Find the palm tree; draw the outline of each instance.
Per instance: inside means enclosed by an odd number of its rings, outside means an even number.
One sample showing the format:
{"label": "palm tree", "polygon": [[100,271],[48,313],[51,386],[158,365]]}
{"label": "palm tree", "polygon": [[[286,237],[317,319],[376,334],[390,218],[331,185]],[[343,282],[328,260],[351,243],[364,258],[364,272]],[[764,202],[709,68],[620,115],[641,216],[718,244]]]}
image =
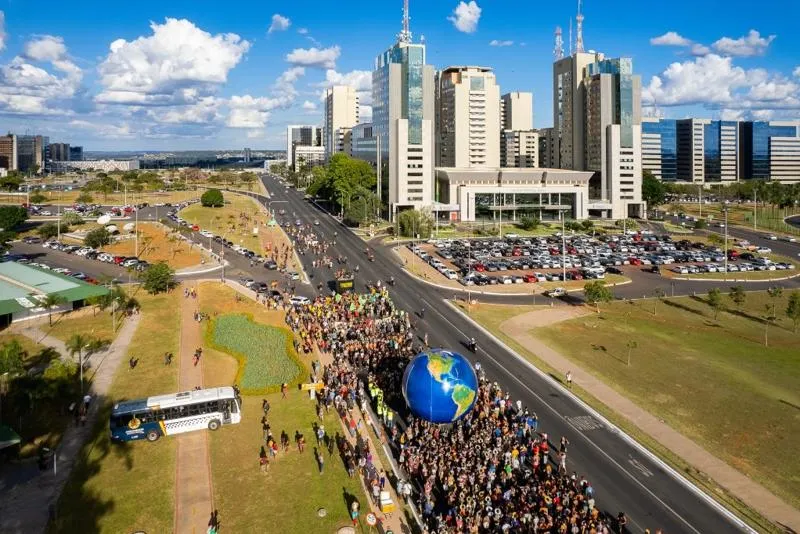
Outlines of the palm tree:
{"label": "palm tree", "polygon": [[56,294],[47,294],[44,299],[40,300],[42,306],[48,310],[49,324],[52,327],[52,308],[56,307],[62,304],[67,302],[67,299],[60,295]]}
{"label": "palm tree", "polygon": [[78,360],[80,376],[81,392],[83,394],[83,350],[91,347],[93,342],[91,337],[76,333],[71,336],[66,342],[65,345],[67,349],[72,357],[77,353],[79,357]]}

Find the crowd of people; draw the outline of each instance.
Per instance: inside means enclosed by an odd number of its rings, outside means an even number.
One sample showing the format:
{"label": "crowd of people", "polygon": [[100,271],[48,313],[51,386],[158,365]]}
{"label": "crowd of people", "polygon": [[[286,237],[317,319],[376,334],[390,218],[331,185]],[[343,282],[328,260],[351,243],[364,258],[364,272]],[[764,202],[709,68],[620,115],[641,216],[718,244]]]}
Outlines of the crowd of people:
{"label": "crowd of people", "polygon": [[[413,487],[413,499],[421,512],[428,533],[517,532],[601,533],[620,531],[625,522],[624,513],[616,518],[606,517],[595,505],[594,491],[589,481],[567,467],[568,443],[566,437],[553,446],[545,433],[539,433],[537,417],[519,402],[514,402],[500,386],[481,378],[474,410],[449,428],[432,424],[405,413],[408,423],[390,424],[383,409],[386,431],[408,480],[401,481],[404,495]],[[298,334],[304,347],[315,345],[333,356],[333,363],[324,368],[322,376],[326,389],[321,398],[334,400],[347,424],[347,406],[362,406],[371,399],[366,390],[381,390],[380,402],[402,411],[401,382],[406,363],[420,350],[411,316],[393,305],[386,288],[373,288],[370,293],[321,296],[310,304],[290,309],[286,317],[287,324]],[[359,460],[347,463],[350,471]]]}

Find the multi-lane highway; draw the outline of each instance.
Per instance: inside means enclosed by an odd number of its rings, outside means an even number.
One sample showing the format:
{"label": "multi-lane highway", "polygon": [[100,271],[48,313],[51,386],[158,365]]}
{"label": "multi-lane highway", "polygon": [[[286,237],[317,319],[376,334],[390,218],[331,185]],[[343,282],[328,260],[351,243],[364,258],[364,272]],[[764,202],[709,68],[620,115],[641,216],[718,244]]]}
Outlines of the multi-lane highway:
{"label": "multi-lane highway", "polygon": [[[444,303],[444,299],[452,296],[452,290],[439,291],[410,277],[401,269],[397,258],[391,250],[381,247],[374,248],[375,262],[369,261],[365,253],[365,243],[304,199],[302,194],[292,189],[286,190],[273,177],[265,176],[264,182],[273,199],[287,202],[282,206],[292,217],[310,225],[317,219],[321,225],[312,227],[323,239],[337,242],[335,254],[347,256],[349,265],[359,264],[357,288],[362,290],[366,281],[387,280],[393,276],[397,282],[389,291],[396,305],[412,313],[425,309],[424,319],[419,319],[418,329],[428,333],[430,345],[462,349],[466,340],[474,335],[480,348],[475,356],[464,350],[470,358],[479,360],[490,379],[498,381],[513,396],[538,414],[541,427],[556,441],[566,435],[571,443],[569,468],[586,475],[596,489],[599,505],[614,516],[622,510],[627,514],[632,532],[643,532],[645,528],[661,528],[665,532],[716,533],[735,532],[741,529],[716,507],[693,491],[626,439],[615,429],[611,428],[549,378],[537,372],[500,344],[477,329],[475,325]],[[330,279],[330,270],[312,268],[310,256],[300,258],[315,281]]]}

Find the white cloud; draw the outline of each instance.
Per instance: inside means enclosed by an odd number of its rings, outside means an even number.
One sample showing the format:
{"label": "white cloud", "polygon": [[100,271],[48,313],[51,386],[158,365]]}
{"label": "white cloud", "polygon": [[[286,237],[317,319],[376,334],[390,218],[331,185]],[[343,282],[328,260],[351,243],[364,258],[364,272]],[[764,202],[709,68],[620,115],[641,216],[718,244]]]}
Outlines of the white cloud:
{"label": "white cloud", "polygon": [[499,40],[495,39],[495,40],[490,41],[489,45],[495,47],[504,47],[511,46],[515,43],[514,42],[513,40]]}
{"label": "white cloud", "polygon": [[678,46],[683,47],[691,45],[692,41],[680,35],[674,31],[669,31],[664,34],[650,39],[650,44],[656,46]]}
{"label": "white cloud", "polygon": [[749,99],[760,101],[783,101],[798,93],[800,85],[788,80],[782,79],[774,79],[776,80],[765,81],[751,87],[747,95]]}
{"label": "white cloud", "polygon": [[129,41],[119,39],[111,43],[109,54],[98,67],[100,82],[105,89],[95,98],[98,102],[136,105],[191,104],[199,98],[213,93],[218,86],[226,82],[229,71],[236,66],[250,47],[250,43],[231,33],[212,35],[184,19],[167,18],[163,24],[151,23],[152,35]]}
{"label": "white cloud", "polygon": [[231,128],[264,129],[270,116],[270,110],[277,107],[275,100],[263,97],[255,98],[250,95],[232,96],[228,103],[230,110],[226,125]]}
{"label": "white cloud", "polygon": [[306,28],[299,28],[297,31],[298,34],[304,35],[308,34],[308,29]]}
{"label": "white cloud", "polygon": [[359,120],[363,123],[367,122],[371,122],[372,120],[373,111],[372,106],[366,105],[359,105]]}
{"label": "white cloud", "polygon": [[468,3],[461,1],[454,10],[452,15],[447,19],[453,23],[457,30],[466,33],[472,33],[476,31],[482,10],[474,0],[472,0]]}
{"label": "white cloud", "polygon": [[745,117],[744,110],[738,109],[723,109],[720,113],[720,120],[729,121],[734,121],[743,120]]}
{"label": "white cloud", "polygon": [[735,90],[764,81],[766,73],[759,69],[745,70],[732,64],[732,58],[712,54],[682,63],[674,62],[659,76],[653,76],[650,83],[643,91],[643,102],[667,106],[702,103],[724,104],[733,101]]}
{"label": "white cloud", "polygon": [[713,43],[713,48],[720,53],[725,55],[745,57],[760,56],[765,54],[771,42],[775,39],[776,35],[770,35],[766,37],[762,37],[758,31],[751,29],[748,35],[735,39],[724,37]]}
{"label": "white cloud", "polygon": [[796,77],[800,77],[800,66],[799,66],[794,69],[793,74]]}
{"label": "white cloud", "polygon": [[69,122],[70,127],[79,129],[92,131],[99,137],[117,139],[129,139],[134,137],[135,135],[128,123],[123,123],[119,125],[110,124],[106,122],[96,123],[84,120],[76,119]]}
{"label": "white cloud", "polygon": [[266,131],[262,129],[252,129],[247,132],[247,138],[250,139],[258,139],[266,137]]}
{"label": "white cloud", "polygon": [[63,38],[49,35],[45,35],[26,43],[24,49],[24,55],[27,59],[39,61],[55,61],[65,56],[67,51]]}
{"label": "white cloud", "polygon": [[305,100],[302,105],[302,109],[306,110],[307,111],[316,111],[318,106],[314,103],[308,100]]}
{"label": "white cloud", "polygon": [[[16,56],[7,64],[0,66],[0,111],[9,114],[32,115],[67,115],[73,113],[69,102],[78,92],[83,75],[82,70],[68,59],[66,47],[60,37],[44,36],[28,42],[24,48],[24,56]],[[41,66],[35,65],[29,61],[49,63],[52,69],[48,70]]]}
{"label": "white cloud", "polygon": [[281,15],[276,13],[272,17],[270,26],[268,30],[268,34],[278,31],[285,31],[290,27],[291,23],[290,19]]}
{"label": "white cloud", "polygon": [[766,121],[771,120],[774,116],[775,112],[773,110],[765,109],[755,110],[750,113],[751,117],[755,120],[759,120]]}
{"label": "white cloud", "polygon": [[215,122],[221,119],[220,108],[225,100],[214,97],[205,97],[200,99],[196,104],[163,108],[155,108],[147,110],[147,115],[156,122],[170,124],[207,124]]}
{"label": "white cloud", "polygon": [[286,56],[286,61],[294,65],[318,68],[324,68],[331,69],[335,68],[335,64],[341,53],[339,45],[327,48],[319,48],[313,47],[309,49],[303,49],[301,48],[295,49]]}
{"label": "white cloud", "polygon": [[5,28],[5,15],[3,11],[0,11],[0,51],[4,50],[6,41],[7,35]]}
{"label": "white cloud", "polygon": [[711,52],[710,48],[704,45],[698,43],[694,43],[691,47],[691,54],[695,56],[704,56],[710,54]]}

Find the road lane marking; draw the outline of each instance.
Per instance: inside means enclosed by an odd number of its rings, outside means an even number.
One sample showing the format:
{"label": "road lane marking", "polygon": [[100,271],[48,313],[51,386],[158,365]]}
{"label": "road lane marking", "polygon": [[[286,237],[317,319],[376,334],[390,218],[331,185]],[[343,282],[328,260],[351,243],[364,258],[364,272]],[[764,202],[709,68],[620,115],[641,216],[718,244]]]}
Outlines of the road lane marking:
{"label": "road lane marking", "polygon": [[590,415],[581,415],[583,416],[566,417],[567,421],[569,421],[572,426],[579,429],[583,431],[588,431],[600,429],[604,428],[603,424],[592,416]]}

